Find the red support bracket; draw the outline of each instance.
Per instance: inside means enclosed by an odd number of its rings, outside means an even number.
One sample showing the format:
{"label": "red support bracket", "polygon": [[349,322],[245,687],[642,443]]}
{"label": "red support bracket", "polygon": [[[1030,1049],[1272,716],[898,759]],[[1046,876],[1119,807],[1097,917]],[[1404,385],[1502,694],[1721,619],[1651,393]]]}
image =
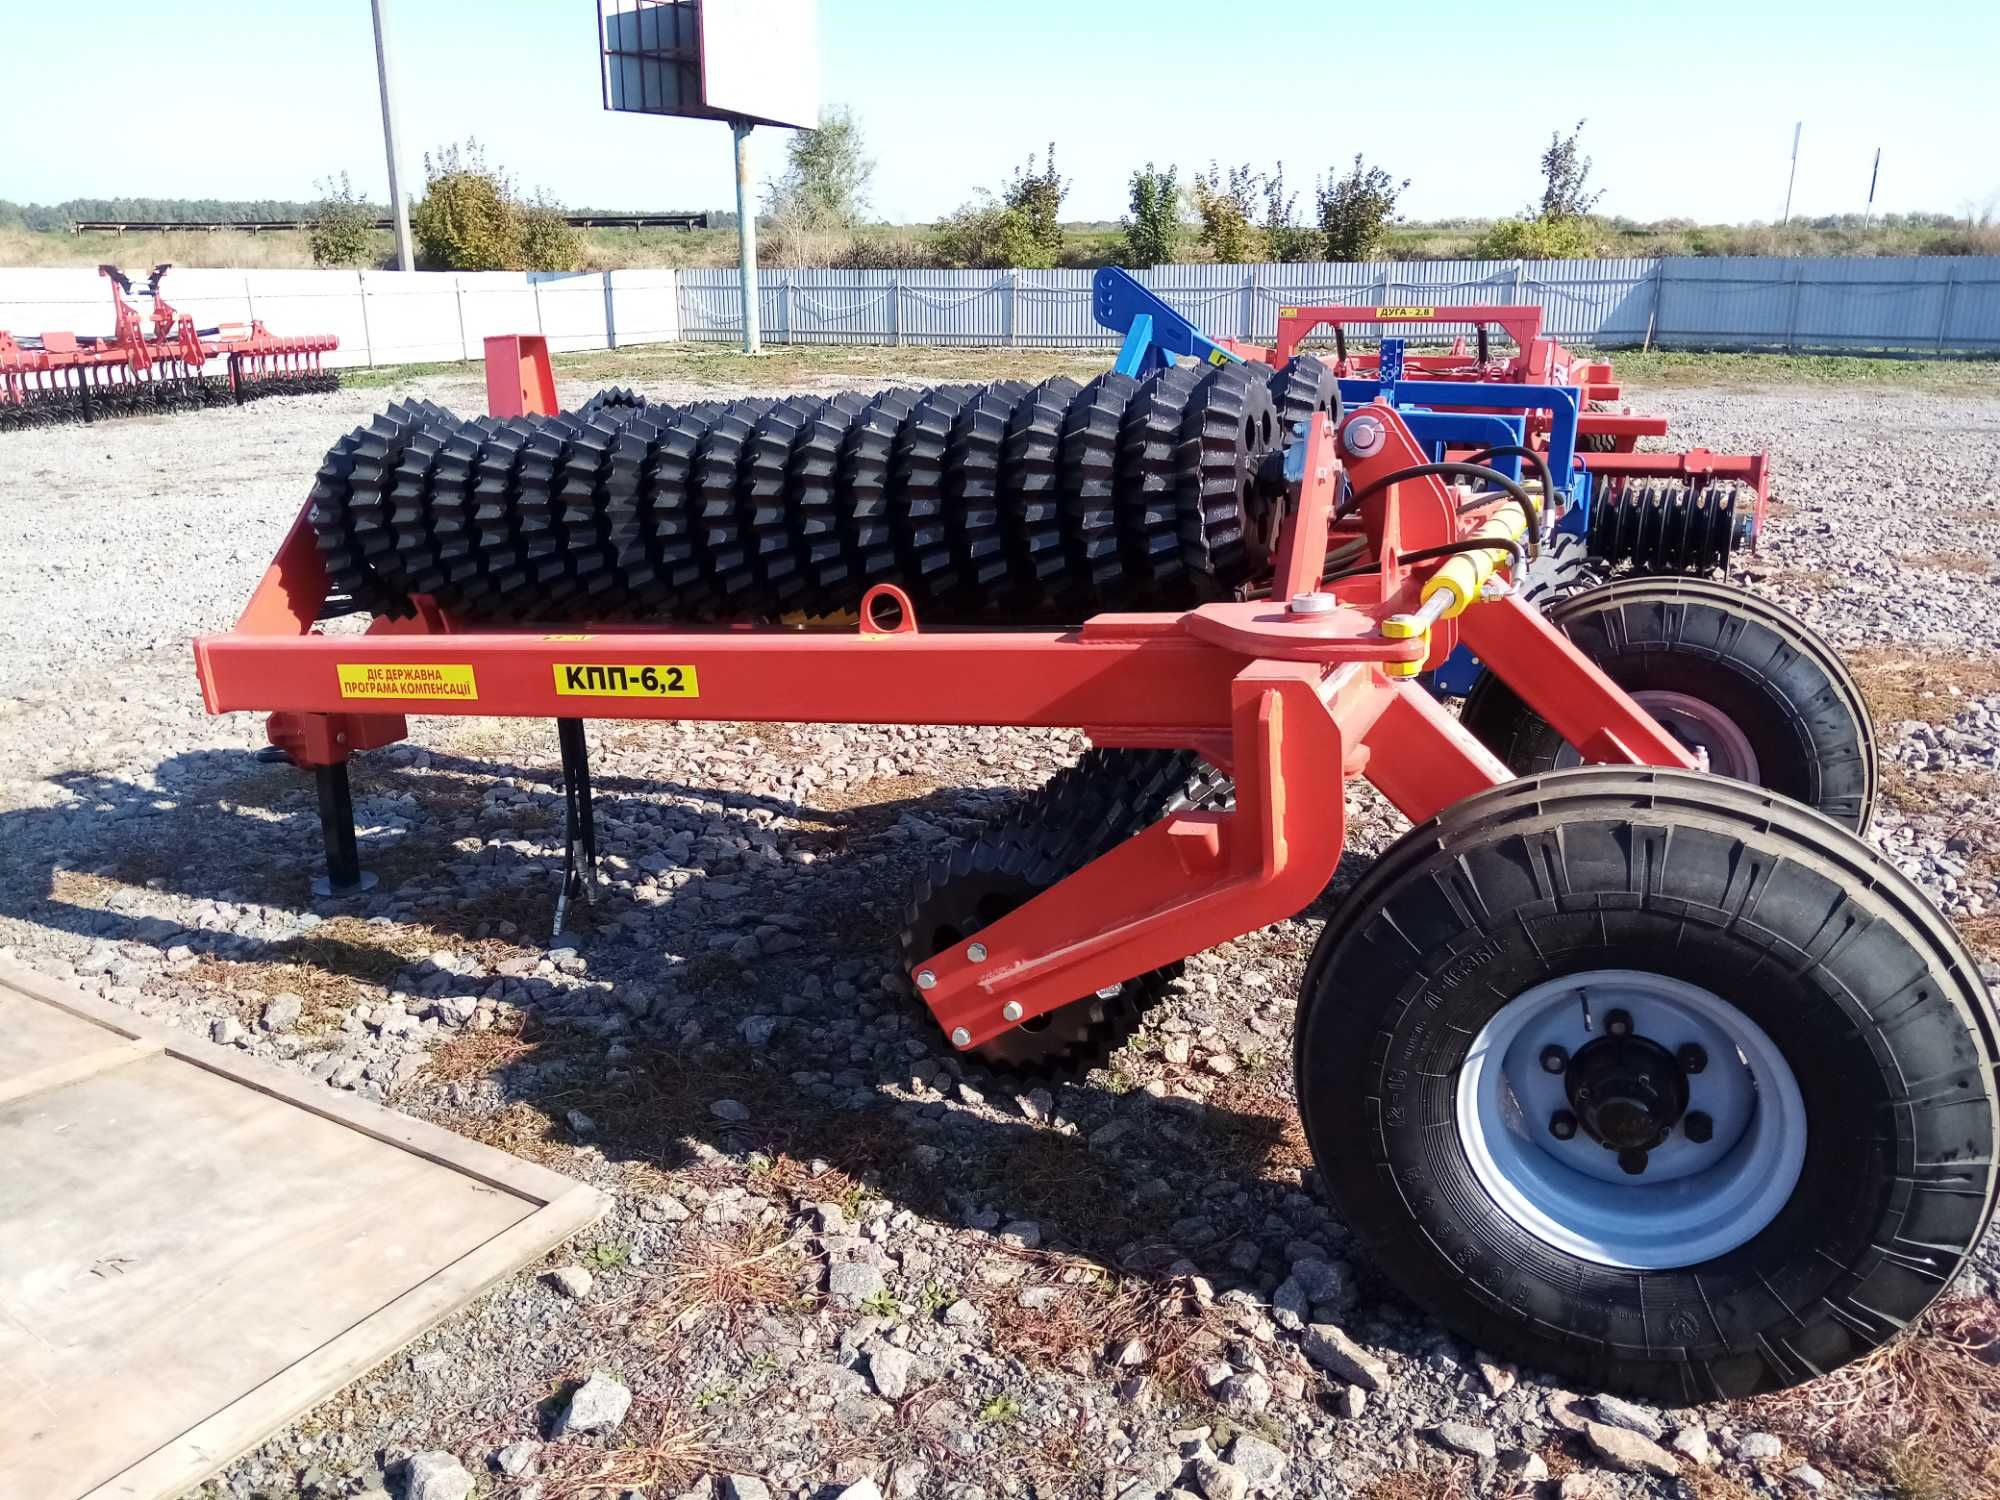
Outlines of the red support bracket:
{"label": "red support bracket", "polygon": [[1694,755],[1644,711],[1540,614],[1514,595],[1469,607],[1459,618],[1461,640],[1589,761],[1600,763],[1648,765],[1691,770],[1701,769]]}
{"label": "red support bracket", "polygon": [[558,407],[546,338],[539,335],[504,335],[485,338],[485,366],[489,415],[499,418],[554,414]]}

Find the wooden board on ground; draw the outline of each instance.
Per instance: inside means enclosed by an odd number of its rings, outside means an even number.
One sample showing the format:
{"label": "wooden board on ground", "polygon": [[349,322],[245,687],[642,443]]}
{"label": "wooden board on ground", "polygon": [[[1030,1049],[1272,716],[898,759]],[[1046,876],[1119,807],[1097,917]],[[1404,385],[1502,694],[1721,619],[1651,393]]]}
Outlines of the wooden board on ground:
{"label": "wooden board on ground", "polygon": [[178,1495],[390,1355],[458,1306],[600,1216],[603,1195],[560,1175],[345,1095],[239,1052],[159,1029],[22,967],[0,960],[0,1358],[0,1388],[9,1392],[12,1415],[0,1428],[0,1496],[142,1500]]}

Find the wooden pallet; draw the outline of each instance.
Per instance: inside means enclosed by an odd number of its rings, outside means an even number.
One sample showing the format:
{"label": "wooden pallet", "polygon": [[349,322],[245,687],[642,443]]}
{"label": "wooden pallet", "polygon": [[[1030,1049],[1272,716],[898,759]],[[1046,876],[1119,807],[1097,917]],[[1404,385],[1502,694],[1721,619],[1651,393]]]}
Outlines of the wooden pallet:
{"label": "wooden pallet", "polygon": [[599,1218],[608,1204],[596,1189],[228,1049],[162,1029],[17,965],[0,960],[0,1381],[13,1411],[0,1428],[0,1496],[142,1500],[179,1495],[384,1359],[480,1292]]}

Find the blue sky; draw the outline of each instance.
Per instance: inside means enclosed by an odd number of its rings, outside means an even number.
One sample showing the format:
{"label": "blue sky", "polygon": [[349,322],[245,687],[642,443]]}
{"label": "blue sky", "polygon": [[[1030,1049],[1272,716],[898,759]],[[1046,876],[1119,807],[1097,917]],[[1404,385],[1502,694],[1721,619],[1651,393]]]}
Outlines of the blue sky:
{"label": "blue sky", "polygon": [[[933,219],[1053,139],[1072,190],[1066,217],[1114,218],[1124,211],[1126,174],[1140,162],[1283,161],[1306,200],[1314,173],[1361,152],[1413,181],[1403,207],[1414,218],[1515,212],[1536,190],[1536,159],[1550,132],[1583,117],[1606,213],[1735,221],[1778,217],[1794,119],[1806,122],[1793,211],[1807,215],[1860,209],[1874,147],[1884,148],[1878,211],[2000,206],[2000,134],[1991,69],[2000,27],[1992,4],[1729,3],[1621,4],[1620,0],[1346,5],[1287,0],[987,0],[821,0],[823,97],[857,109],[877,161],[875,213],[895,221]],[[345,168],[371,196],[385,193],[368,0],[98,0],[70,7],[8,0],[0,31],[0,199],[51,201],[76,196],[312,197],[314,179]],[[594,0],[392,0],[406,178],[418,180],[423,149],[474,134],[528,186],[545,185],[572,206],[721,207],[733,194],[725,126],[604,114],[600,108]],[[759,176],[781,164],[783,132],[755,134]]]}

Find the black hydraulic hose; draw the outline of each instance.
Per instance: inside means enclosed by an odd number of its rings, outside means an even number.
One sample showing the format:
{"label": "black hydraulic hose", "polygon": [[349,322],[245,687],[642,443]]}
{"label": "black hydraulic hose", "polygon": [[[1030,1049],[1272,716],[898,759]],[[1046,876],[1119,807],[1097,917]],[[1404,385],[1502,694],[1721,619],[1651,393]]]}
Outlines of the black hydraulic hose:
{"label": "black hydraulic hose", "polygon": [[[1556,502],[1556,492],[1550,467],[1544,454],[1528,445],[1520,444],[1497,444],[1481,448],[1465,456],[1465,462],[1482,462],[1496,457],[1517,456],[1530,461],[1538,472],[1543,488],[1543,505],[1552,507]],[[1539,516],[1531,507],[1530,514],[1530,527],[1534,544],[1538,549],[1540,544]]]}
{"label": "black hydraulic hose", "polygon": [[[1397,562],[1405,564],[1491,549],[1503,549],[1508,551],[1518,565],[1525,562],[1526,550],[1520,542],[1509,539],[1466,537],[1434,546],[1405,552],[1398,555]],[[1325,575],[1321,582],[1327,583],[1380,572],[1380,562],[1371,562],[1356,567]]]}
{"label": "black hydraulic hose", "polygon": [[1522,542],[1503,538],[1465,537],[1434,546],[1401,553],[1398,558],[1399,563],[1410,563],[1471,552],[1498,548],[1507,550],[1517,564],[1525,564],[1527,554]]}
{"label": "black hydraulic hose", "polygon": [[1336,521],[1357,508],[1367,499],[1393,483],[1431,475],[1481,479],[1505,491],[1524,508],[1533,543],[1538,549],[1541,541],[1537,509],[1532,498],[1521,484],[1492,467],[1463,460],[1446,460],[1413,465],[1383,475],[1359,490],[1352,490],[1329,520]]}

